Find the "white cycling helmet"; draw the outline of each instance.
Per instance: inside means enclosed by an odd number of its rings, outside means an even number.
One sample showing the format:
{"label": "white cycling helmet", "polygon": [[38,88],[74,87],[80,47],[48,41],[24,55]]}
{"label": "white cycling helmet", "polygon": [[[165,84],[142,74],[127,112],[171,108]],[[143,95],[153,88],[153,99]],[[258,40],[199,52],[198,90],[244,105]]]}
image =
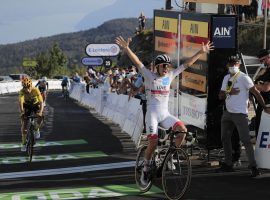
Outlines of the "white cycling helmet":
{"label": "white cycling helmet", "polygon": [[43,77],[42,78],[43,81],[47,81],[47,77],[45,76]]}
{"label": "white cycling helmet", "polygon": [[170,64],[171,62],[171,61],[170,57],[165,54],[160,54],[162,55],[158,55],[155,59],[154,64],[155,66],[161,64]]}

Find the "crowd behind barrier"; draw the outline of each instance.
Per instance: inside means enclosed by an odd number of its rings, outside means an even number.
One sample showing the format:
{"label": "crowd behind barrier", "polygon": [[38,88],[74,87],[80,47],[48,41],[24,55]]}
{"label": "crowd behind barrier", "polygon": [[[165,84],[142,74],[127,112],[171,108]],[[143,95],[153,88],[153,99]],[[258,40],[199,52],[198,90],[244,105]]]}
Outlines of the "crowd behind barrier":
{"label": "crowd behind barrier", "polygon": [[[9,81],[5,82],[0,82],[0,94],[6,94],[15,93],[22,89],[22,86],[20,81]],[[58,90],[62,88],[61,85],[61,80],[48,80],[49,85],[49,89],[52,90]],[[38,81],[33,81],[33,85],[36,85]]]}

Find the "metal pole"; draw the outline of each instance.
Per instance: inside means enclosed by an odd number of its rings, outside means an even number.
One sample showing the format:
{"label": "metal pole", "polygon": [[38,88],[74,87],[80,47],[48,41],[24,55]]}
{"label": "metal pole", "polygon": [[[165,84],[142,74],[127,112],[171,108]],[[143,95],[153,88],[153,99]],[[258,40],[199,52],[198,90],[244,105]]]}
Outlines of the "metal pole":
{"label": "metal pole", "polygon": [[269,0],[263,0],[265,1],[264,16],[264,35],[263,44],[263,48],[266,49],[266,44],[267,40],[266,42],[267,38],[267,18],[268,18],[267,14],[268,2],[267,1]]}

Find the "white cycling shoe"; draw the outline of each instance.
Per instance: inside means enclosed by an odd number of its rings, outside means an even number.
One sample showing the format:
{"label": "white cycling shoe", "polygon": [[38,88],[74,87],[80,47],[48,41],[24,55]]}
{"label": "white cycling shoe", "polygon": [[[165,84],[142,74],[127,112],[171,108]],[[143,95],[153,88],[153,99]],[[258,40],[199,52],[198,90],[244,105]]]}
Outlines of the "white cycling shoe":
{"label": "white cycling shoe", "polygon": [[167,164],[169,170],[175,170],[176,168],[175,163],[174,165],[173,161],[169,160]]}
{"label": "white cycling shoe", "polygon": [[40,131],[38,130],[34,132],[35,139],[39,139],[40,137]]}
{"label": "white cycling shoe", "polygon": [[21,150],[22,152],[26,152],[26,144],[21,144]]}

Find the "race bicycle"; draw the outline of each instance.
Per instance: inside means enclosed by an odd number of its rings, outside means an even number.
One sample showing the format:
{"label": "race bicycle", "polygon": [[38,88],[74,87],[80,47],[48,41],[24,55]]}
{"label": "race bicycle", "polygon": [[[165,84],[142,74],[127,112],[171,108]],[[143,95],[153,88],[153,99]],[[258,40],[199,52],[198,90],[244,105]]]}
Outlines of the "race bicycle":
{"label": "race bicycle", "polygon": [[69,92],[67,87],[65,86],[63,89],[63,96],[66,102],[67,102],[67,101],[69,97]]}
{"label": "race bicycle", "polygon": [[36,120],[39,117],[35,116],[33,113],[29,116],[27,116],[28,123],[27,126],[27,134],[26,147],[26,151],[28,155],[29,159],[29,162],[32,162],[33,153],[35,142],[35,135],[34,135],[36,123],[37,123]]}
{"label": "race bicycle", "polygon": [[185,194],[190,186],[192,170],[191,166],[191,162],[188,155],[184,149],[176,147],[174,142],[175,136],[180,132],[175,132],[170,129],[167,131],[168,135],[169,145],[164,144],[164,140],[162,141],[159,137],[159,144],[163,142],[163,145],[158,145],[158,147],[155,151],[151,159],[150,165],[149,180],[148,185],[143,185],[140,180],[142,172],[144,165],[144,156],[147,145],[141,146],[137,154],[135,169],[135,177],[136,183],[139,188],[141,192],[145,192],[149,191],[153,183],[153,179],[161,177],[162,179],[162,184],[163,190],[167,198],[171,200],[177,200],[182,198]]}

